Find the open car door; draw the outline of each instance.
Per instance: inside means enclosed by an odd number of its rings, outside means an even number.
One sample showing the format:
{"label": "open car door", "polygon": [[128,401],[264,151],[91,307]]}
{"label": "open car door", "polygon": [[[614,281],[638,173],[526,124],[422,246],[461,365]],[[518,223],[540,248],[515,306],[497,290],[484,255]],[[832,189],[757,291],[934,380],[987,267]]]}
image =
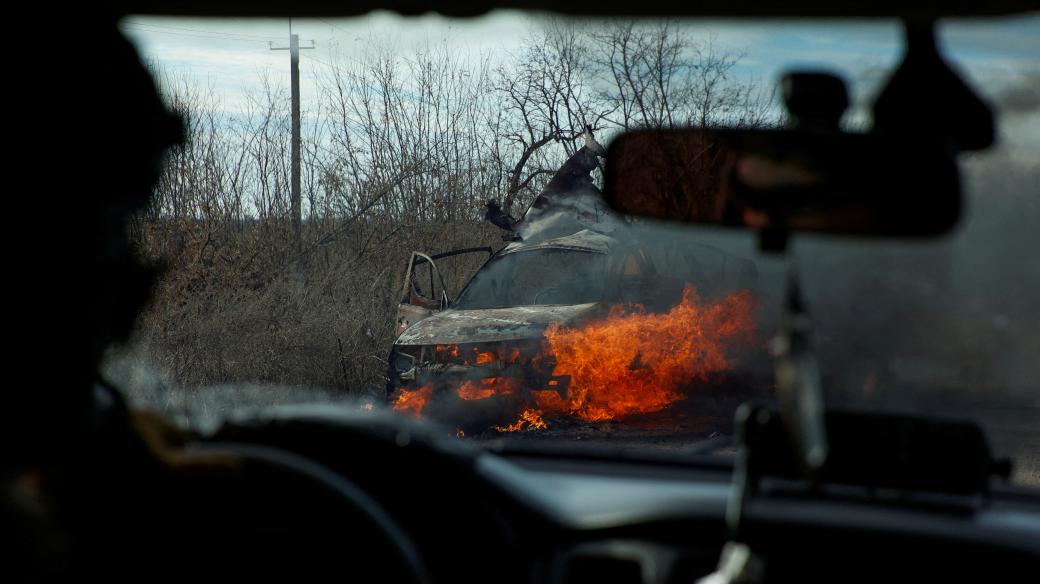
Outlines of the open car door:
{"label": "open car door", "polygon": [[445,284],[444,277],[435,260],[475,253],[485,253],[489,257],[494,253],[491,247],[477,247],[454,250],[430,256],[420,252],[412,252],[407,267],[397,314],[395,334],[399,335],[413,324],[451,305],[453,298]]}

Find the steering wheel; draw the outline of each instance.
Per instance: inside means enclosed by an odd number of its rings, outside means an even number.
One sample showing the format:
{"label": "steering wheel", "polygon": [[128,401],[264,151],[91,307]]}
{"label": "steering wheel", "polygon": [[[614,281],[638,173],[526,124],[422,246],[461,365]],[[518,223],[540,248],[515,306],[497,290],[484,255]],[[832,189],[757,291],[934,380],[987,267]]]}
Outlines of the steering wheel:
{"label": "steering wheel", "polygon": [[206,452],[230,454],[239,463],[240,469],[229,501],[220,500],[220,506],[229,507],[232,521],[238,521],[245,538],[254,537],[272,547],[272,551],[293,561],[280,566],[269,557],[265,559],[265,575],[270,576],[284,570],[296,578],[301,572],[319,574],[337,566],[351,565],[350,557],[356,558],[356,565],[364,567],[362,574],[373,573],[373,581],[396,581],[425,584],[433,580],[415,544],[382,506],[355,483],[320,464],[292,452],[264,445],[226,442],[215,442],[199,447]]}
{"label": "steering wheel", "polygon": [[[332,520],[322,508],[312,505],[297,512],[319,514],[317,522],[325,526],[341,524],[332,541],[341,541],[348,530],[363,535],[365,529],[374,532],[361,543],[360,565],[373,565],[377,556],[385,559],[377,563],[392,567],[393,575],[380,566],[380,581],[424,582],[431,578],[465,584],[485,582],[488,575],[515,561],[513,531],[502,524],[500,508],[490,503],[499,497],[497,489],[481,480],[477,462],[482,451],[435,424],[403,418],[388,410],[365,411],[328,404],[271,407],[259,415],[242,416],[228,421],[208,439],[212,445],[236,444],[257,445],[288,451],[324,471],[322,476],[332,473],[329,483],[342,484],[345,479],[369,496],[352,497],[348,494],[329,504],[343,510],[341,516],[351,516],[351,509],[366,508],[373,510],[378,517]],[[459,562],[460,545],[467,551],[466,561]],[[420,549],[422,562],[404,559],[420,557],[411,550]],[[270,496],[284,499],[280,491]],[[397,552],[382,551],[392,545]],[[438,481],[426,480],[436,474]]]}

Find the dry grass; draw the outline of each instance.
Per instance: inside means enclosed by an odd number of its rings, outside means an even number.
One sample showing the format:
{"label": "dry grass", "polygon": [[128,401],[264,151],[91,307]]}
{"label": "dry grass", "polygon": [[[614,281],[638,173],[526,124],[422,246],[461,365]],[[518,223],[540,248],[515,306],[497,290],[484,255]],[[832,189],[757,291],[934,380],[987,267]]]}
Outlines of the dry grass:
{"label": "dry grass", "polygon": [[[154,366],[171,385],[188,388],[233,383],[261,383],[331,389],[340,392],[377,392],[382,389],[388,351],[392,342],[398,295],[409,254],[414,250],[432,253],[463,247],[502,244],[500,230],[485,223],[470,221],[402,225],[375,220],[355,223],[321,246],[305,243],[326,239],[332,228],[309,224],[305,229],[303,252],[295,250],[286,223],[257,223],[241,226],[215,225],[198,222],[141,223],[134,229],[134,240],[145,259],[165,264],[165,271],[128,347],[121,350]],[[443,265],[449,290],[457,291],[486,256],[480,255]]]}

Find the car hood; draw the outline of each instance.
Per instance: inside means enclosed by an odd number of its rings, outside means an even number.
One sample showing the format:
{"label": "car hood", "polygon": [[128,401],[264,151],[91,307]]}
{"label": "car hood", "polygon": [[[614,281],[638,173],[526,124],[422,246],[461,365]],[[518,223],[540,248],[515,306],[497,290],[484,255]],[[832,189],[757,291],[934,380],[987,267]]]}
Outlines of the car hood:
{"label": "car hood", "polygon": [[601,308],[599,302],[573,305],[547,305],[467,310],[451,309],[435,314],[412,325],[396,341],[396,345],[418,345],[476,343],[540,338],[550,323],[557,322],[564,324],[573,323],[596,313]]}

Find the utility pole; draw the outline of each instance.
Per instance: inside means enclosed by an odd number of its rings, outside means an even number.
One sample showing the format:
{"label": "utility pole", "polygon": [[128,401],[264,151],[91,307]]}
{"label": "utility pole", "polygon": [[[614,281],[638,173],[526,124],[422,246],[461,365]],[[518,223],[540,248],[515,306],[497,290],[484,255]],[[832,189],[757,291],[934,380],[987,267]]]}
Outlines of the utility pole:
{"label": "utility pole", "polygon": [[315,48],[313,41],[309,41],[311,46],[300,46],[298,35],[291,32],[291,20],[290,23],[290,38],[289,47],[275,47],[270,44],[270,50],[289,50],[290,54],[292,125],[291,148],[291,204],[292,226],[295,245],[300,248],[301,243],[302,213],[300,145],[301,141],[300,120],[299,60],[299,50],[304,49],[311,49]]}

